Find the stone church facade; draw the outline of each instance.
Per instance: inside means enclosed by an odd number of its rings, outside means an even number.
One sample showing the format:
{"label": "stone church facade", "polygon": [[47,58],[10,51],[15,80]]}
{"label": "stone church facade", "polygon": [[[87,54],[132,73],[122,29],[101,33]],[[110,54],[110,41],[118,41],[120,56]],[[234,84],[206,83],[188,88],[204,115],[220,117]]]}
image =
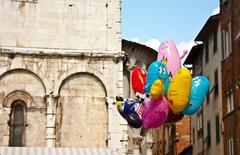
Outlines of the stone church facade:
{"label": "stone church facade", "polygon": [[0,146],[56,147],[77,147],[108,148],[126,152],[127,146],[127,124],[118,113],[114,105],[105,101],[107,97],[119,95],[123,95],[123,64],[125,56],[121,49],[120,10],[120,0],[115,1],[109,0],[85,0],[81,1],[65,0],[0,0]]}

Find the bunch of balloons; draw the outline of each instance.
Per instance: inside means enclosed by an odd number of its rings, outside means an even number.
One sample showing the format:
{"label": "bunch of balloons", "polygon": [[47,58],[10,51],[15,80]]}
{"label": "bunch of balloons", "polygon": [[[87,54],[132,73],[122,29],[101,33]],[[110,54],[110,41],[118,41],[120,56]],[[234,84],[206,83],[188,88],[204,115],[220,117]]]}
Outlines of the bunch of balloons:
{"label": "bunch of balloons", "polygon": [[124,99],[120,97],[116,98],[117,102],[116,103],[118,110],[122,117],[126,119],[129,125],[135,128],[139,128],[142,127],[147,129],[152,128],[156,128],[165,123],[176,122],[180,120],[186,115],[191,115],[197,112],[200,108],[207,94],[210,85],[209,81],[206,77],[202,76],[197,76],[192,79],[191,72],[186,68],[181,68],[181,60],[185,55],[188,51],[184,51],[182,56],[180,56],[176,47],[173,41],[169,40],[162,43],[159,48],[157,60],[152,63],[149,67],[147,72],[143,69],[138,67],[134,69],[131,76],[132,88],[136,96],[136,99],[132,99],[130,98]]}

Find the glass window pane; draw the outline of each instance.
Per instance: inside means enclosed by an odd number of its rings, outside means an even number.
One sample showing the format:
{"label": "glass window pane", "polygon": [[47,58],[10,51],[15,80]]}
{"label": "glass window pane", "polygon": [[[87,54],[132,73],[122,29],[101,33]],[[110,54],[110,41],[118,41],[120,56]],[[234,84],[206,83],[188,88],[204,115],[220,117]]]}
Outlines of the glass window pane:
{"label": "glass window pane", "polygon": [[219,143],[220,141],[220,128],[219,124],[220,126],[219,119],[219,115],[217,115],[215,119],[216,123],[216,143]]}
{"label": "glass window pane", "polygon": [[24,113],[24,109],[23,105],[24,105],[22,101],[17,101],[12,104],[11,120],[10,137],[10,141],[9,145],[12,146],[23,146],[23,135],[25,130]]}

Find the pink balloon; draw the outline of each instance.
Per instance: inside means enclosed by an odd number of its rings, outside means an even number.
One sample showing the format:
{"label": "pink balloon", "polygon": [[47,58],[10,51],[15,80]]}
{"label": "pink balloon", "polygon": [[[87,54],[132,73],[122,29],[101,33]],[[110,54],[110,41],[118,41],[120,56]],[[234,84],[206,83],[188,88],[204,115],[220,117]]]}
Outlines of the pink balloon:
{"label": "pink balloon", "polygon": [[162,62],[166,61],[166,67],[168,71],[168,76],[169,74],[170,79],[174,76],[181,67],[181,59],[187,54],[187,50],[183,51],[183,55],[181,56],[180,57],[176,46],[174,42],[170,40],[166,40],[168,41],[163,42],[159,47],[157,60]]}
{"label": "pink balloon", "polygon": [[143,127],[146,128],[156,128],[163,124],[167,119],[168,117],[169,110],[168,106],[168,102],[166,98],[163,96],[161,99],[157,100],[153,100],[151,99],[146,101],[144,105],[141,110],[142,111],[142,115]]}

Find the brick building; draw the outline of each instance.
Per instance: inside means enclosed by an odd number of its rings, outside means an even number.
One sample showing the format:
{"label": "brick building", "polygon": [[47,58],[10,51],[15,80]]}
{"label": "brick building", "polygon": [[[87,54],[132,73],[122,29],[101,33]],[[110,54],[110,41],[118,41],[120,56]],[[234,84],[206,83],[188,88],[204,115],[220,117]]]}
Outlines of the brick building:
{"label": "brick building", "polygon": [[240,49],[240,0],[220,0],[220,15],[222,38],[222,90],[223,98],[222,96],[223,115],[224,149],[224,154],[229,155],[239,155],[240,153],[240,120],[240,88],[239,90],[240,84]]}
{"label": "brick building", "polygon": [[191,136],[190,121],[190,116],[184,116],[182,120],[176,123],[176,140],[175,138],[176,144],[176,153],[178,154],[182,152],[185,148],[192,147],[190,146],[191,144],[191,139],[190,134]]}

